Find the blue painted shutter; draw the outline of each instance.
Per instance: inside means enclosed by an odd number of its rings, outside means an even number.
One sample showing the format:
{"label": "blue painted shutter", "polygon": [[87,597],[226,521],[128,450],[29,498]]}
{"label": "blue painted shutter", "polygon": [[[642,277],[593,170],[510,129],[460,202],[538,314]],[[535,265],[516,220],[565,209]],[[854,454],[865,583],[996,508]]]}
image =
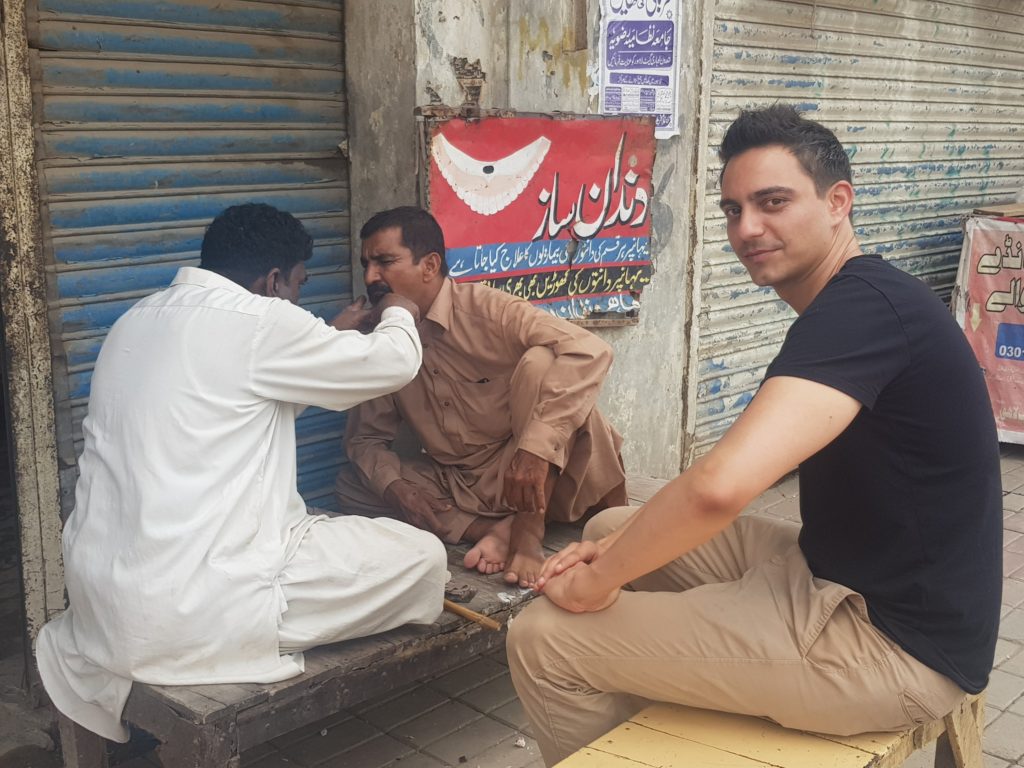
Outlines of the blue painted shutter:
{"label": "blue painted shutter", "polygon": [[[343,53],[342,0],[255,2],[239,0],[30,0],[28,11],[44,245],[49,265],[50,313],[63,513],[70,512],[90,380],[98,350],[111,324],[138,299],[168,285],[179,266],[197,264],[202,236],[209,221],[228,205],[251,201],[266,202],[299,216],[316,241],[301,304],[326,319],[351,300],[348,171],[339,147],[346,137]],[[308,503],[330,507],[333,479],[341,459],[342,415],[311,408],[298,420],[299,486]]]}

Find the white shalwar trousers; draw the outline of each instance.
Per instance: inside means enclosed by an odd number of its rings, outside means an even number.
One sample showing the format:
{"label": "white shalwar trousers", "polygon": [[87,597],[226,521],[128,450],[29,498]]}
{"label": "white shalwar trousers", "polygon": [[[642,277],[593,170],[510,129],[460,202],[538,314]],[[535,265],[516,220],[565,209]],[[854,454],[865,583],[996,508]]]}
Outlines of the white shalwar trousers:
{"label": "white shalwar trousers", "polygon": [[[252,659],[238,658],[255,644],[240,636],[229,673],[219,669],[215,659],[204,659],[202,668],[184,664],[168,652],[165,665],[137,674],[127,665],[115,672],[90,660],[110,655],[88,631],[76,633],[75,605],[42,628],[35,647],[43,685],[57,709],[82,726],[111,740],[127,741],[129,730],[120,722],[133,680],[164,685],[243,682],[263,683],[281,681],[304,671],[301,651],[320,645],[379,633],[408,623],[429,624],[436,620],[443,608],[443,591],[447,576],[447,552],[437,536],[396,520],[346,516],[310,515],[288,541],[284,568],[265,589],[275,591],[277,599],[269,602],[279,609],[279,616],[267,616],[271,628],[276,622],[278,654],[268,658],[251,651]],[[173,638],[146,638],[143,633],[132,641],[137,645],[166,648]],[[238,634],[237,629],[227,624],[217,631]],[[186,629],[180,642],[186,645]]]}
{"label": "white shalwar trousers", "polygon": [[282,654],[301,651],[320,645],[375,634],[409,623],[428,624],[437,619],[443,608],[443,594],[447,576],[447,553],[441,541],[434,535],[398,521],[386,518],[371,519],[353,515],[319,518],[308,530],[280,575],[279,582],[287,605],[279,627],[279,643]]}

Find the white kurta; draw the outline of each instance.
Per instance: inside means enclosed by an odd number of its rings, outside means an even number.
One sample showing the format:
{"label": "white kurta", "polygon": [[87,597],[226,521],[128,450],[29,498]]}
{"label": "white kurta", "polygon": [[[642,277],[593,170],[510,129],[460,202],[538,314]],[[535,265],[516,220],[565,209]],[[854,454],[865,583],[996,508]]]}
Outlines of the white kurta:
{"label": "white kurta", "polygon": [[340,332],[288,301],[258,296],[212,272],[186,266],[167,289],[140,301],[114,324],[102,348],[94,371],[75,506],[63,533],[65,572],[70,608],[40,631],[36,655],[45,688],[62,713],[107,738],[124,741],[128,733],[119,721],[133,679],[159,685],[278,681],[302,672],[302,654],[280,655],[278,625],[286,606],[279,578],[310,526],[325,518],[309,515],[296,489],[295,417],[309,404],[338,411],[404,386],[416,374],[423,353],[411,314],[400,308],[388,308],[374,333]]}

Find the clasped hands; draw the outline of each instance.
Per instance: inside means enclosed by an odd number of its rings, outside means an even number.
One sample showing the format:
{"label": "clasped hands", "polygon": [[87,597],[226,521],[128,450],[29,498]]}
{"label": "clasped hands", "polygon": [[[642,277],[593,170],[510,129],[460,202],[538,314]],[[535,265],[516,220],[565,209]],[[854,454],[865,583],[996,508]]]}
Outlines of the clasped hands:
{"label": "clasped hands", "polygon": [[546,560],[541,570],[535,589],[561,608],[575,613],[602,611],[616,601],[620,591],[619,587],[607,587],[592,566],[604,553],[608,546],[604,540],[572,543]]}

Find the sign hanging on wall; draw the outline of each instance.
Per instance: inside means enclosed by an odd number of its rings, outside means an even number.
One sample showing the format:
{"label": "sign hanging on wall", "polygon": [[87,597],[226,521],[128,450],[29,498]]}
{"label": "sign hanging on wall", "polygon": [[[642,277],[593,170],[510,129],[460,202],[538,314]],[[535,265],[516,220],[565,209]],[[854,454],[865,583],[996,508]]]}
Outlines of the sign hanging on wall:
{"label": "sign hanging on wall", "polygon": [[974,217],[966,221],[965,236],[953,299],[954,312],[984,372],[1000,440],[1004,442],[1024,443],[1024,220],[1014,221]]}
{"label": "sign hanging on wall", "polygon": [[651,118],[580,118],[502,115],[467,119],[456,117],[427,120],[428,206],[444,230],[450,274],[457,282],[479,281],[521,297],[559,316],[576,320],[626,320],[637,315],[642,288],[650,282],[651,182],[655,145]]}
{"label": "sign hanging on wall", "polygon": [[601,0],[599,89],[600,95],[600,111],[604,114],[651,114],[656,118],[656,138],[663,139],[679,134],[678,70],[680,39],[680,0]]}

